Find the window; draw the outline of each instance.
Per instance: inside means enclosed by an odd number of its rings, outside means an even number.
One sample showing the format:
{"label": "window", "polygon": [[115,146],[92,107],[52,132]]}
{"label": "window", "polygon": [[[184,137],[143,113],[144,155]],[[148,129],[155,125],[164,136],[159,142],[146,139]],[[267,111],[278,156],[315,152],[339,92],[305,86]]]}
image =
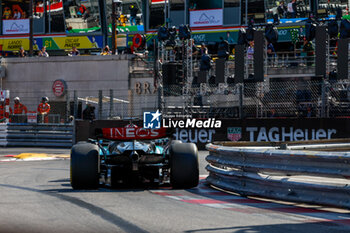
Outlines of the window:
{"label": "window", "polygon": [[33,3],[34,4],[33,9],[33,15],[34,33],[41,33],[64,32],[65,28],[63,12],[63,0],[50,0],[52,1],[46,0],[45,1],[39,0],[34,0]]}
{"label": "window", "polygon": [[191,0],[189,1],[190,7],[189,5],[190,10],[196,10],[213,9],[217,9],[222,8],[222,1],[218,0]]}
{"label": "window", "polygon": [[185,23],[185,0],[170,0],[170,26],[174,26],[178,27],[180,25]]}
{"label": "window", "polygon": [[150,10],[149,15],[149,29],[156,29],[163,25],[164,25],[165,21],[164,10],[164,3],[155,2],[151,1],[149,7]]}
{"label": "window", "polygon": [[[340,8],[338,9],[346,8],[347,1],[335,0],[331,1],[331,2],[327,0],[319,0],[318,3],[318,13],[325,12],[329,15],[336,15],[337,13],[337,9]],[[343,4],[346,6],[342,7]],[[345,4],[343,3],[341,2],[345,2]]]}
{"label": "window", "polygon": [[236,25],[240,24],[240,12],[241,8],[240,7],[240,0],[224,0],[224,25]]}
{"label": "window", "polygon": [[249,19],[253,19],[255,23],[265,23],[265,7],[264,0],[248,0],[248,13],[247,17],[249,22]]}
{"label": "window", "polygon": [[[119,29],[120,32],[133,31],[137,31],[138,29],[137,25],[138,26],[143,25],[142,18],[142,8],[140,4],[141,1],[135,1],[123,1],[122,5],[117,9],[117,6],[116,9],[116,13],[117,25]],[[107,18],[107,22],[109,26],[110,29],[111,27],[112,21],[112,0],[106,0],[106,6],[107,10],[106,14]],[[122,29],[122,27],[126,27],[126,29]],[[111,29],[109,30],[111,33]]]}
{"label": "window", "polygon": [[170,0],[170,7],[172,11],[183,11],[185,7],[185,0]]}
{"label": "window", "polygon": [[99,31],[101,26],[100,23],[100,17],[99,4],[98,0],[64,0],[64,9],[66,28],[68,33],[77,33],[92,32]]}

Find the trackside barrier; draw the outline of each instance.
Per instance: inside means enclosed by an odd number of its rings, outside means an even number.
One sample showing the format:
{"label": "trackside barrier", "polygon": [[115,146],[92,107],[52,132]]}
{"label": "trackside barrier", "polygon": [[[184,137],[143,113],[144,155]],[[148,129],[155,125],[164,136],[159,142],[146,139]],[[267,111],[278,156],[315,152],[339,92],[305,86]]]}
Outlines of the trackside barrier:
{"label": "trackside barrier", "polygon": [[7,138],[6,140],[7,134],[7,124],[0,124],[0,146],[6,146],[7,144]]}
{"label": "trackside barrier", "polygon": [[206,168],[210,172],[207,181],[214,186],[246,196],[259,196],[290,201],[336,206],[344,208],[350,208],[350,174],[350,153],[346,152],[326,152],[306,151],[266,149],[258,149],[238,147],[231,147],[212,144],[207,144],[206,148],[210,151],[206,159],[209,163]]}
{"label": "trackside barrier", "polygon": [[50,147],[60,147],[69,148],[73,145],[74,131],[74,124],[54,124],[40,125],[42,124],[34,125],[6,124],[2,124],[0,127],[0,146],[27,146]]}

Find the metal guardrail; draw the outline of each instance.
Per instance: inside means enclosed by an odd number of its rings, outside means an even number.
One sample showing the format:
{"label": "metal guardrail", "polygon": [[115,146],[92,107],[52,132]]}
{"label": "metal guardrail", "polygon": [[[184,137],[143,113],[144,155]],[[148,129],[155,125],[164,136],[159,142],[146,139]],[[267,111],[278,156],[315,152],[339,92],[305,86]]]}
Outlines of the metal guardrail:
{"label": "metal guardrail", "polygon": [[350,176],[350,152],[324,152],[308,151],[286,150],[278,150],[270,148],[262,149],[256,149],[244,147],[232,147],[210,144],[206,146],[210,153],[206,159],[209,163],[206,168],[209,172],[207,179],[209,183],[220,188],[241,194],[247,196],[259,196],[290,201],[327,205],[336,206],[344,208],[350,208],[350,182],[348,179]]}
{"label": "metal guardrail", "polygon": [[74,124],[26,124],[28,125],[20,124],[0,124],[0,146],[28,146],[51,147],[62,147],[69,148],[73,145],[74,133]]}

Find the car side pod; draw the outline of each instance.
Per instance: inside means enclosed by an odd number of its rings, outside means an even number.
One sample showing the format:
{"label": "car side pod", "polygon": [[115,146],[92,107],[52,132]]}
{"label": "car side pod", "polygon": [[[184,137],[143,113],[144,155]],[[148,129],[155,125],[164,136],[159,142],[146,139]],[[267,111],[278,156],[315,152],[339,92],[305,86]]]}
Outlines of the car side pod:
{"label": "car side pod", "polygon": [[97,189],[99,185],[99,164],[100,166],[99,150],[98,146],[87,142],[80,142],[72,147],[71,151],[70,170],[70,177],[71,185],[73,189]]}
{"label": "car side pod", "polygon": [[199,182],[199,175],[198,154],[198,150],[196,145],[192,143],[173,143],[170,148],[169,153],[170,151],[170,182],[173,188],[189,188],[196,187]]}

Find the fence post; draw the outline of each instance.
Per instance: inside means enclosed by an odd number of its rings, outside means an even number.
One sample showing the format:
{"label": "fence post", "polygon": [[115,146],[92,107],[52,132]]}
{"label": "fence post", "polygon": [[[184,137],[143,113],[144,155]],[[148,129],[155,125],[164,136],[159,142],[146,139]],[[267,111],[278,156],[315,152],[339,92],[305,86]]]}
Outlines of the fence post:
{"label": "fence post", "polygon": [[114,100],[114,93],[112,89],[110,89],[110,106],[109,113],[109,117],[111,120],[114,110],[114,104],[113,106]]}
{"label": "fence post", "polygon": [[159,111],[163,112],[161,111],[165,110],[163,108],[163,84],[159,83],[158,86],[158,90],[157,88],[158,94],[157,92],[158,96],[158,107]]}
{"label": "fence post", "polygon": [[67,90],[66,95],[66,122],[69,122],[70,110],[70,92],[71,91]]}
{"label": "fence post", "polygon": [[241,83],[239,85],[238,83],[239,93],[239,115],[240,119],[243,119],[243,85],[245,84]]}
{"label": "fence post", "polygon": [[99,90],[98,95],[99,99],[98,100],[98,120],[101,120],[102,118],[102,106],[103,108],[102,103],[102,98],[103,98],[102,94],[102,90]]}
{"label": "fence post", "polygon": [[74,117],[76,120],[78,113],[78,99],[77,92],[78,91],[74,90]]}
{"label": "fence post", "polygon": [[325,80],[322,80],[322,92],[321,99],[322,97],[321,113],[321,117],[323,118],[325,117],[326,103],[326,89]]}
{"label": "fence post", "polygon": [[128,98],[129,102],[128,111],[128,116],[126,117],[133,117],[134,109],[134,101],[133,90],[128,90]]}

